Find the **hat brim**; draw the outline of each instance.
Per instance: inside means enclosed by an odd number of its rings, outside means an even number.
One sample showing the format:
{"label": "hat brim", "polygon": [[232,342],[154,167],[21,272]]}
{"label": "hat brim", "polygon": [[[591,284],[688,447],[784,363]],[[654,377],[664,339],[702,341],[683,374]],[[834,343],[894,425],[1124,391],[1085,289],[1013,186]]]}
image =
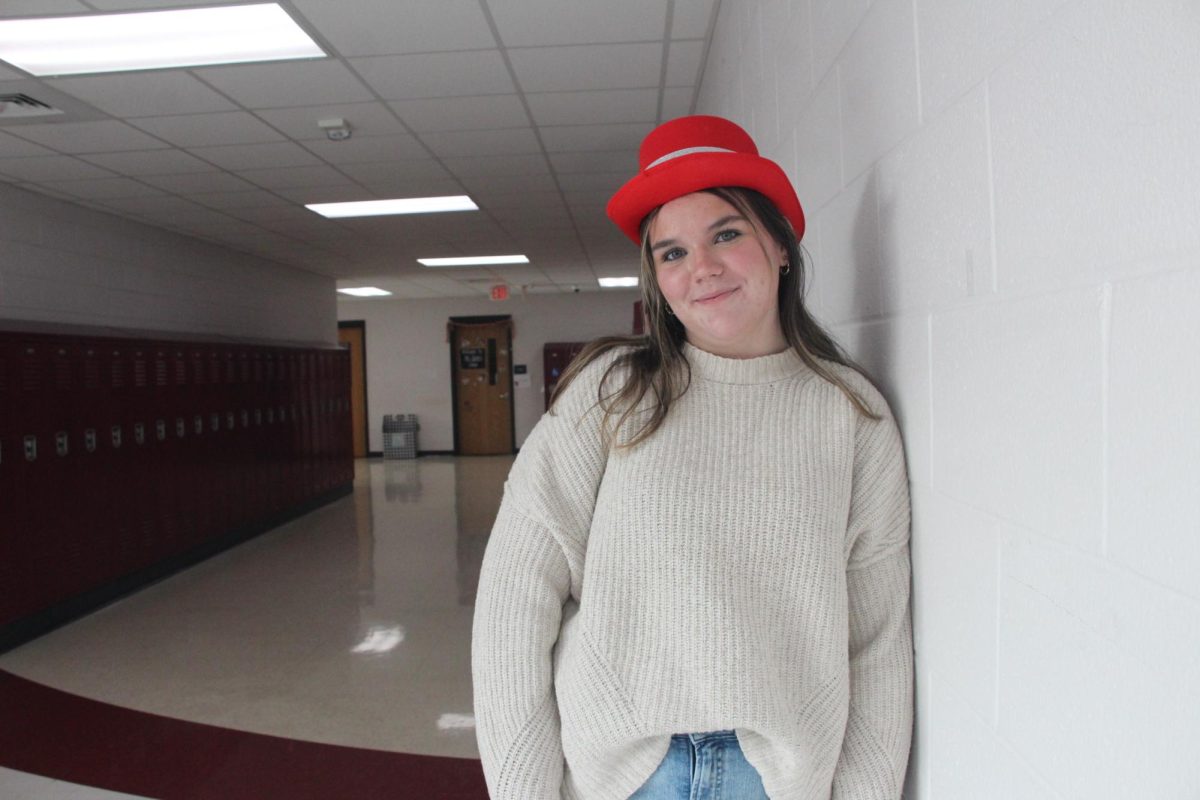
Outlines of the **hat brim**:
{"label": "hat brim", "polygon": [[770,199],[792,224],[798,241],[802,238],[805,227],[803,210],[790,181],[780,167],[768,159],[745,153],[698,153],[681,157],[641,172],[626,183],[613,195],[606,208],[607,215],[629,239],[641,245],[640,228],[643,219],[654,209],[672,200],[703,189],[727,186],[742,187],[758,191]]}

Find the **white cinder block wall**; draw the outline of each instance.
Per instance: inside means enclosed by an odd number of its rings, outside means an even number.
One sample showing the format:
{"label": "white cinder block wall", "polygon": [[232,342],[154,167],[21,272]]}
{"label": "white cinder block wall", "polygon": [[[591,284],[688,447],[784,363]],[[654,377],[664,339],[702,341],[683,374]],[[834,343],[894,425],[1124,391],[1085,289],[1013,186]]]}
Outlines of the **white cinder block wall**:
{"label": "white cinder block wall", "polygon": [[913,489],[918,721],[907,796],[924,800],[1059,798],[1200,798],[1200,515],[1194,484],[1200,464],[1200,369],[1200,6],[1192,0],[790,0],[723,0],[697,109],[741,122],[795,180],[810,220],[805,242],[816,264],[812,306],[888,393],[905,432]]}
{"label": "white cinder block wall", "polygon": [[281,265],[0,183],[0,320],[167,332],[263,342],[328,345],[337,343],[335,279]]}

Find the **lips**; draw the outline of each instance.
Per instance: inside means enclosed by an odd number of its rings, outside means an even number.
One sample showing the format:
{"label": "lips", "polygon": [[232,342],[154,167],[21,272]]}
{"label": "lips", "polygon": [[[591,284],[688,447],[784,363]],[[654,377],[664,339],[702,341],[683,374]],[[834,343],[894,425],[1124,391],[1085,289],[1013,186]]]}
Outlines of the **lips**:
{"label": "lips", "polygon": [[737,291],[736,287],[733,288],[720,290],[706,295],[696,299],[692,302],[703,305],[714,303],[724,299]]}

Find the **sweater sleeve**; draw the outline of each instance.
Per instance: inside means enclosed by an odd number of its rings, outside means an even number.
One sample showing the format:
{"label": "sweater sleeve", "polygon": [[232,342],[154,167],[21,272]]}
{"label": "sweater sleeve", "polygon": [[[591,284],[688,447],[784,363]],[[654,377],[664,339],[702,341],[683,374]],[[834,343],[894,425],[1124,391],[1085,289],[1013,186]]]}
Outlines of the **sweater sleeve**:
{"label": "sweater sleeve", "polygon": [[597,362],[578,378],[531,432],[512,468],[482,564],[473,624],[472,665],[477,738],[489,793],[496,800],[558,800],[564,771],[560,724],[553,684],[553,657],[567,600],[581,592],[583,559],[595,499],[607,456],[599,428],[599,409],[595,409]]}
{"label": "sweater sleeve", "polygon": [[833,784],[832,800],[897,800],[901,797],[910,746],[913,716],[913,654],[910,610],[909,495],[901,438],[895,423],[878,393],[872,406],[883,411],[879,422],[861,418],[856,436],[852,494],[848,533],[847,588],[848,596],[850,699],[847,726]]}

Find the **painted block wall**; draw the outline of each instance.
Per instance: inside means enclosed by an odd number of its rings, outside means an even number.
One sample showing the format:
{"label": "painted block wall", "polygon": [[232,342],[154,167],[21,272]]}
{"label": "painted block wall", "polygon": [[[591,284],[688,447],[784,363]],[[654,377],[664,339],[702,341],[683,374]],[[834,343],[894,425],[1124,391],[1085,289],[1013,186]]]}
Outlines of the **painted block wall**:
{"label": "painted block wall", "polygon": [[[383,450],[382,419],[384,414],[415,413],[419,419],[418,446],[421,451],[452,451],[454,446],[450,351],[445,326],[451,316],[512,315],[514,327],[513,363],[527,365],[531,387],[514,389],[516,444],[521,445],[544,411],[543,374],[543,345],[548,342],[587,341],[605,335],[632,333],[634,304],[641,295],[635,290],[604,290],[567,294],[532,294],[494,303],[485,296],[421,300],[366,299],[338,301],[338,313],[341,320],[364,320],[366,332],[369,449],[375,453]],[[636,265],[636,248],[631,248],[631,263]]]}
{"label": "painted block wall", "polygon": [[335,279],[286,266],[0,183],[0,319],[13,326],[19,321],[126,330],[169,332],[218,338],[313,345],[337,344]]}
{"label": "painted block wall", "polygon": [[904,431],[913,491],[914,612],[918,678],[917,731],[906,796],[920,800],[1200,798],[1200,509],[1193,486],[1200,459],[1196,341],[1200,340],[1200,9],[1192,0],[723,0],[697,110],[728,116],[747,127],[763,149],[792,175],[809,218],[805,244],[815,264],[811,305],[888,395]]}

